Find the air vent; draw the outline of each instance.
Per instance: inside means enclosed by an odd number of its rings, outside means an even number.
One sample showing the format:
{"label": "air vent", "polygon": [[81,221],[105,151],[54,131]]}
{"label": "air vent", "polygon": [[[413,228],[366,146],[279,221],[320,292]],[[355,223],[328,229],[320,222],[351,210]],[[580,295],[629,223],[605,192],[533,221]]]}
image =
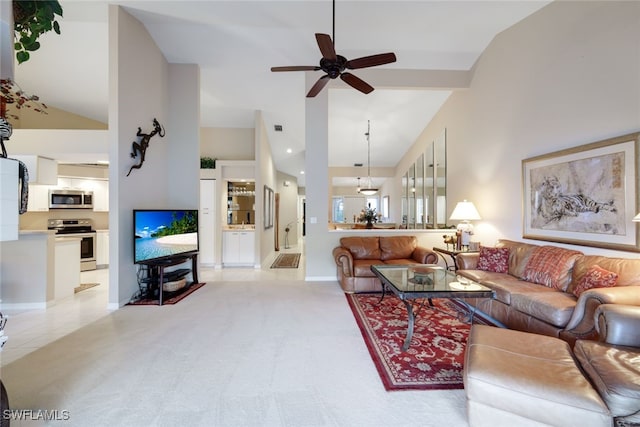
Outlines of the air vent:
{"label": "air vent", "polygon": [[283,126],[281,125],[274,125],[274,128],[276,132],[282,132],[283,130]]}
{"label": "air vent", "polygon": [[354,167],[362,167],[363,165],[363,163],[354,163]]}

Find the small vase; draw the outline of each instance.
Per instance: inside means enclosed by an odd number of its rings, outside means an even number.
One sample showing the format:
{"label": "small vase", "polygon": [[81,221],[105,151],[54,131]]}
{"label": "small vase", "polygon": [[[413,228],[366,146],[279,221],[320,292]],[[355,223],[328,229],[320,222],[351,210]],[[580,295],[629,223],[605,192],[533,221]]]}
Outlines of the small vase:
{"label": "small vase", "polygon": [[372,219],[368,219],[366,225],[366,229],[371,229],[373,228],[373,224],[371,220]]}

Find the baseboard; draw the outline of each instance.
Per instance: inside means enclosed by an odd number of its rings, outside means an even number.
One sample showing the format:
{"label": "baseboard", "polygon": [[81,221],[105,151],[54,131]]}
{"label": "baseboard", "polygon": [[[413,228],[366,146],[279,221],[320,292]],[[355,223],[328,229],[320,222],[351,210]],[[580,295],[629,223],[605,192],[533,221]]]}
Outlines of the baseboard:
{"label": "baseboard", "polygon": [[337,281],[337,277],[335,276],[306,276],[305,279],[305,281]]}
{"label": "baseboard", "polygon": [[19,310],[39,310],[48,308],[56,304],[53,300],[52,302],[25,303],[2,303],[0,306],[0,311]]}

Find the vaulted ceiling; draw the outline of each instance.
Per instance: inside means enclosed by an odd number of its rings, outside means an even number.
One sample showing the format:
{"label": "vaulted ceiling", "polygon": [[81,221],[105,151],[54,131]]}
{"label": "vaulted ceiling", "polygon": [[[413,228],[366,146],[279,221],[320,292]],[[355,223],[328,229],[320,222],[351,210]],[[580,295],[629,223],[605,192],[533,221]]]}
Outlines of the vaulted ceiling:
{"label": "vaulted ceiling", "polygon": [[[321,56],[313,34],[320,33],[332,34],[332,1],[282,1],[188,1],[178,0],[94,1],[60,0],[65,15],[61,22],[62,35],[48,34],[42,39],[42,47],[28,62],[16,66],[16,80],[24,89],[37,94],[48,104],[104,122],[108,121],[108,4],[118,4],[143,23],[169,62],[199,64],[201,71],[201,126],[210,127],[253,128],[256,109],[263,112],[277,169],[294,176],[304,185],[304,177],[299,174],[304,168],[305,140],[304,134],[305,72],[271,73],[270,66],[317,65]],[[338,53],[350,59],[385,52],[395,52],[398,62],[376,68],[394,70],[470,70],[485,48],[497,34],[544,6],[549,1],[339,1],[335,5],[335,46]],[[394,166],[449,96],[449,91],[412,88],[379,87],[367,96],[337,80],[324,90],[329,90],[329,166],[351,166],[355,163],[366,163],[366,140],[367,120],[371,120],[371,166]],[[275,124],[284,126],[282,133],[274,130]]]}

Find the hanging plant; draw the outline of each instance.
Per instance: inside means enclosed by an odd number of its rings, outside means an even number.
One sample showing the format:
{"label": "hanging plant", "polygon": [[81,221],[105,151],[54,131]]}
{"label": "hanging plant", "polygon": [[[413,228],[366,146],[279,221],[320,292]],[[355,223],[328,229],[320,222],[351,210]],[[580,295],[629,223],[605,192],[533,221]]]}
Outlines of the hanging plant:
{"label": "hanging plant", "polygon": [[0,117],[18,119],[18,115],[8,113],[7,109],[10,107],[16,109],[28,108],[43,114],[47,114],[46,110],[47,106],[43,103],[39,101],[39,97],[35,95],[27,95],[12,79],[0,79]]}
{"label": "hanging plant", "polygon": [[30,59],[30,52],[40,49],[40,44],[38,40],[41,35],[52,30],[60,34],[60,23],[56,20],[56,16],[63,17],[63,9],[57,0],[13,0],[14,30],[14,38],[15,42],[14,47],[18,63],[22,63]]}

